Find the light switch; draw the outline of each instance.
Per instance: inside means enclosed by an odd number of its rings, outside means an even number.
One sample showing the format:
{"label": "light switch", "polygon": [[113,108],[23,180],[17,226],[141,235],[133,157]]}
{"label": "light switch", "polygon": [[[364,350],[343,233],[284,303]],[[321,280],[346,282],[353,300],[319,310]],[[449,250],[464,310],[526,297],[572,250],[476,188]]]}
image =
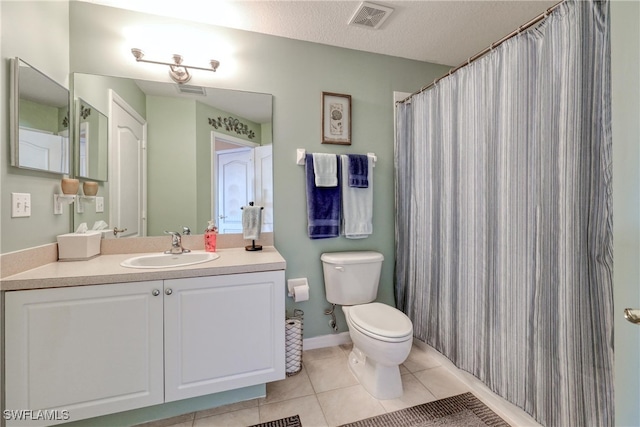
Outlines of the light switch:
{"label": "light switch", "polygon": [[96,211],[96,213],[100,213],[104,212],[104,197],[97,196],[95,199],[96,207],[95,205]]}
{"label": "light switch", "polygon": [[31,217],[31,206],[30,193],[12,193],[12,217]]}

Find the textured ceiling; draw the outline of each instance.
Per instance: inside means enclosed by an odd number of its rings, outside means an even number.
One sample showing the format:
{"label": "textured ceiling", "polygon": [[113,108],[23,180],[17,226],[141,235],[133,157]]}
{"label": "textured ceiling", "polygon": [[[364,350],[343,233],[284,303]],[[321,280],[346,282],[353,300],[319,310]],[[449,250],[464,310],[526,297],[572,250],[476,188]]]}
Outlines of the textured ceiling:
{"label": "textured ceiling", "polygon": [[287,1],[265,0],[182,0],[178,3],[153,0],[84,0],[92,3],[166,16],[334,46],[453,66],[457,65],[530,20],[558,2],[544,0],[476,1],[442,1],[434,0],[412,1],[368,1],[372,3],[393,8],[393,12],[378,30],[347,25],[349,21],[360,5],[361,1],[311,1],[307,0]]}

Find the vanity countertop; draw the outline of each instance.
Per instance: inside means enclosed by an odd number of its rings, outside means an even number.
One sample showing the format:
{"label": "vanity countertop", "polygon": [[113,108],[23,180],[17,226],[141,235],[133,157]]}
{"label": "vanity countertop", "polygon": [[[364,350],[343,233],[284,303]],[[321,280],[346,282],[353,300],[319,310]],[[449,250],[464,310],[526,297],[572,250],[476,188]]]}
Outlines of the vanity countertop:
{"label": "vanity countertop", "polygon": [[95,258],[85,261],[54,262],[17,274],[0,279],[0,291],[7,291],[63,287],[156,280],[245,273],[280,270],[284,270],[286,266],[286,261],[273,246],[264,246],[262,251],[246,251],[244,247],[223,249],[217,251],[219,258],[205,263],[179,267],[148,269],[138,269],[123,267],[119,264],[126,259],[145,254],[123,254],[101,255]]}

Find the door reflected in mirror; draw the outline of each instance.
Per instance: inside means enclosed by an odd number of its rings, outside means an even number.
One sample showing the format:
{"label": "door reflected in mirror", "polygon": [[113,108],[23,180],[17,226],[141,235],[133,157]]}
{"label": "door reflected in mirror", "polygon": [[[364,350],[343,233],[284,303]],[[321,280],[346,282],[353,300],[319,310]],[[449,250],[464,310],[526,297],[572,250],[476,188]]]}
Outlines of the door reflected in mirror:
{"label": "door reflected in mirror", "polygon": [[[109,180],[104,183],[105,211],[96,218],[106,221],[110,228],[137,230],[133,235],[161,236],[165,230],[182,232],[185,226],[194,234],[202,234],[211,218],[219,225],[224,210],[218,189],[224,187],[219,181],[217,154],[225,149],[216,148],[216,140],[222,139],[238,148],[254,151],[258,148],[268,146],[269,154],[272,142],[272,96],[267,94],[224,89],[82,74],[74,74],[74,95],[102,111],[107,111],[111,139],[109,143]],[[238,188],[236,193],[247,196],[233,201],[238,207],[249,202],[265,206],[263,232],[272,232],[273,207],[272,180],[272,155],[254,155],[250,163],[252,177],[244,180],[243,188]],[[132,120],[142,125],[141,135],[131,138],[130,144],[125,144],[116,136],[129,135],[120,120]],[[84,222],[91,226],[95,212],[75,213],[74,226]],[[115,113],[125,104],[130,117],[120,119]],[[233,233],[241,233],[236,226],[227,229]],[[117,107],[113,100],[117,99],[121,105]]]}
{"label": "door reflected in mirror", "polygon": [[81,178],[90,179],[94,181],[107,181],[108,174],[107,170],[108,152],[108,121],[107,116],[82,99],[78,99],[76,103],[76,121],[78,124],[76,148],[77,152],[76,161],[76,175]]}
{"label": "door reflected in mirror", "polygon": [[213,187],[217,196],[217,203],[212,208],[218,221],[218,232],[222,234],[242,233],[242,207],[248,205],[252,202],[263,207],[262,232],[273,232],[273,212],[272,145],[260,145],[248,143],[232,136],[214,132],[213,137],[214,152],[212,170],[216,172],[213,177]]}
{"label": "door reflected in mirror", "polygon": [[11,117],[10,121],[11,133],[11,165],[21,168],[38,170],[60,174],[68,174],[70,162],[69,124],[69,91],[47,76],[19,58],[12,58],[11,63]]}

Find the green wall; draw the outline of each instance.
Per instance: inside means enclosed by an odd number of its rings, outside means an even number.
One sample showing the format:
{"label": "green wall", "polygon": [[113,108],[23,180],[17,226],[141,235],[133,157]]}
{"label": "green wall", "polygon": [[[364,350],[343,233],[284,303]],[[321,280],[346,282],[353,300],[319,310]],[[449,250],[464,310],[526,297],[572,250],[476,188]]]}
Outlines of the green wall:
{"label": "green wall", "polygon": [[211,217],[212,195],[211,158],[212,154],[211,145],[211,132],[214,128],[208,125],[207,119],[210,117],[215,117],[211,107],[200,103],[196,103],[196,114],[195,121],[197,137],[196,138],[196,161],[195,170],[197,181],[196,195],[197,199],[196,204],[196,223],[191,229],[193,233],[203,233]]}
{"label": "green wall", "polygon": [[[159,96],[147,96],[148,141],[148,184],[148,235],[162,235],[165,230],[181,230],[183,226],[189,227],[193,233],[202,233],[211,217],[211,132],[214,128],[208,124],[208,117],[227,117],[231,114],[193,100]],[[234,115],[256,132],[257,139],[261,137],[261,129],[260,125]],[[219,128],[218,132],[236,136],[236,134]]]}
{"label": "green wall", "polygon": [[[207,40],[228,40],[230,50],[234,50],[234,74],[225,76],[223,61],[217,73],[200,73],[194,76],[193,84],[273,94],[274,98],[273,133],[274,165],[275,245],[287,261],[287,278],[308,277],[310,288],[310,301],[297,304],[287,297],[287,309],[300,308],[305,312],[305,338],[333,334],[324,311],[329,306],[325,298],[320,256],[324,251],[377,250],[385,255],[379,297],[381,301],[393,304],[394,226],[393,151],[393,91],[411,92],[444,73],[450,68],[422,62],[362,52],[189,22],[183,23],[177,20],[84,3],[71,3],[71,69],[76,72],[122,76],[167,81],[166,70],[162,67],[136,63],[126,56],[126,49],[133,43],[121,29],[185,24],[191,34],[200,32],[204,35],[198,39],[184,39],[183,45],[202,49],[215,57],[215,48]],[[364,240],[348,240],[344,238],[311,240],[307,237],[304,168],[295,164],[296,148],[304,148],[310,152],[355,153],[375,152],[379,158],[374,171],[374,235]],[[352,146],[321,145],[321,95],[323,91],[349,94],[352,98]],[[197,210],[197,203],[178,196],[182,209]],[[341,310],[337,310],[340,332],[347,330]],[[161,49],[161,46],[135,46],[144,49]],[[155,207],[149,206],[149,219]],[[150,175],[149,186],[156,185]]]}
{"label": "green wall", "polygon": [[73,94],[77,98],[81,98],[104,114],[108,116],[109,108],[109,89],[112,89],[132,107],[139,114],[143,117],[146,117],[146,96],[131,79],[112,76],[93,75],[78,73],[74,73],[72,77]]}
{"label": "green wall", "polygon": [[[61,193],[60,184],[61,175],[19,169],[10,165],[9,110],[9,58],[19,57],[63,86],[69,89],[69,4],[65,2],[16,2],[0,1],[0,50],[2,61],[0,69],[0,96],[2,100],[0,104],[0,139],[2,148],[0,152],[0,184],[2,190],[0,196],[0,254],[53,242],[56,235],[69,232],[74,210],[65,205],[63,215],[53,215],[53,194]],[[27,218],[11,218],[11,192],[26,192],[31,194],[32,216]]]}
{"label": "green wall", "polygon": [[149,122],[147,136],[147,160],[148,164],[147,183],[147,194],[148,222],[147,231],[149,235],[162,235],[164,230],[179,231],[184,226],[189,226],[192,230],[196,230],[197,221],[196,200],[197,191],[195,167],[196,159],[195,102],[191,100],[153,96],[147,96],[147,118]]}

